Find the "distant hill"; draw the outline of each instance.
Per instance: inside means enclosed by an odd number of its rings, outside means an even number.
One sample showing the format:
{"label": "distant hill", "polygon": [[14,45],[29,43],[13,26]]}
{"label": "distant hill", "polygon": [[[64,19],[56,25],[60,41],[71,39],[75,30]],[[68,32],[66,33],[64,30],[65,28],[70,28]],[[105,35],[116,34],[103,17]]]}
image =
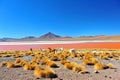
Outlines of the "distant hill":
{"label": "distant hill", "polygon": [[17,40],[19,39],[13,38],[2,38],[1,37],[0,42],[5,42],[10,41]]}
{"label": "distant hill", "polygon": [[100,35],[96,36],[89,36],[79,37],[76,39],[81,40],[120,40],[120,35],[114,36],[107,36],[103,35]]}
{"label": "distant hill", "polygon": [[65,38],[73,38],[69,36],[64,36],[66,37],[62,37]]}
{"label": "distant hill", "polygon": [[0,42],[5,42],[18,41],[53,41],[57,40],[62,41],[77,41],[80,40],[78,41],[83,40],[81,41],[86,40],[120,40],[120,35],[112,36],[99,35],[97,36],[87,36],[73,37],[75,38],[68,36],[62,37],[62,36],[54,34],[55,33],[49,32],[45,34],[44,34],[39,37],[29,36],[22,38],[17,39],[19,38],[2,38],[1,37]]}
{"label": "distant hill", "polygon": [[40,37],[42,39],[50,39],[57,38],[61,38],[61,36],[54,34],[50,32],[49,32],[45,34]]}
{"label": "distant hill", "polygon": [[62,37],[51,32],[47,32],[49,33],[44,34],[39,37],[29,36],[25,36],[27,37],[16,39],[18,38],[2,38],[1,37],[0,42],[8,42],[11,41],[9,42],[14,41],[38,41],[43,40],[41,41],[48,40],[57,40],[61,38],[62,38]]}
{"label": "distant hill", "polygon": [[35,39],[37,37],[32,36],[29,36],[25,37],[20,39]]}

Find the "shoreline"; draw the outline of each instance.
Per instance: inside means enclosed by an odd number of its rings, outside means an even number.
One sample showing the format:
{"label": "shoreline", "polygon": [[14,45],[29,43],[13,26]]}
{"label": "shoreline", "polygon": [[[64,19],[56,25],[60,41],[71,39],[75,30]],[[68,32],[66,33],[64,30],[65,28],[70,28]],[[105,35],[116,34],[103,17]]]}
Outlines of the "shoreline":
{"label": "shoreline", "polygon": [[94,40],[90,41],[29,41],[21,42],[23,41],[19,42],[0,42],[0,45],[33,45],[36,44],[34,45],[39,44],[73,44],[86,43],[119,43],[120,41],[106,40]]}
{"label": "shoreline", "polygon": [[44,41],[40,42],[42,41],[38,41],[36,42],[3,42],[1,43],[0,41],[0,51],[13,50],[29,50],[30,48],[35,49],[41,49],[39,48],[44,49],[48,49],[49,47],[52,48],[56,49],[58,48],[62,48],[60,47],[67,49],[72,49],[70,48],[79,49],[120,49],[120,42],[110,41]]}

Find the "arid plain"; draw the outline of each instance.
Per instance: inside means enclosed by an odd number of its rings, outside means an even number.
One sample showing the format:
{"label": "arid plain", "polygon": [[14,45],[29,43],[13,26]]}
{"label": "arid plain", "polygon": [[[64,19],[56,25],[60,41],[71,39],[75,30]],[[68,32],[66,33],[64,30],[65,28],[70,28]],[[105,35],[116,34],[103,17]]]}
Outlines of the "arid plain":
{"label": "arid plain", "polygon": [[30,42],[1,42],[0,47],[1,52],[0,53],[0,65],[1,63],[0,72],[0,79],[3,80],[118,80],[120,79],[119,75],[120,75],[120,50],[120,42],[118,41],[38,41],[36,42],[32,41]]}

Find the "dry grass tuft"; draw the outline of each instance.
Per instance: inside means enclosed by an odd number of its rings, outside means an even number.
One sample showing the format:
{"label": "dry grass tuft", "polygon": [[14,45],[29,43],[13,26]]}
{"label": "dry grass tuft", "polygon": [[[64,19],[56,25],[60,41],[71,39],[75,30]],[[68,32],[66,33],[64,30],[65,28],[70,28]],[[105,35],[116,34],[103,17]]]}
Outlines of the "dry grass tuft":
{"label": "dry grass tuft", "polygon": [[71,67],[77,66],[77,63],[75,62],[71,62],[69,63],[73,66]]}
{"label": "dry grass tuft", "polygon": [[41,66],[36,66],[35,70],[34,71],[34,76],[37,77],[45,77],[45,72],[39,67]]}
{"label": "dry grass tuft", "polygon": [[57,64],[53,61],[48,61],[47,64],[50,68],[51,67],[57,68],[58,67]]}
{"label": "dry grass tuft", "polygon": [[12,62],[7,62],[7,68],[11,68],[14,67],[14,63]]}
{"label": "dry grass tuft", "polygon": [[17,63],[15,63],[14,66],[16,68],[21,67],[21,64]]}
{"label": "dry grass tuft", "polygon": [[21,60],[20,64],[23,66],[28,62],[24,60]]}
{"label": "dry grass tuft", "polygon": [[56,78],[57,76],[52,68],[48,67],[45,69],[45,72],[46,76],[44,77],[49,78]]}
{"label": "dry grass tuft", "polygon": [[26,71],[31,69],[29,68],[31,68],[29,63],[26,63],[23,67],[23,69]]}
{"label": "dry grass tuft", "polygon": [[77,65],[75,66],[71,69],[75,72],[86,71],[86,68],[82,65]]}
{"label": "dry grass tuft", "polygon": [[7,62],[3,61],[0,63],[0,67],[6,66],[7,64]]}
{"label": "dry grass tuft", "polygon": [[61,59],[60,64],[62,64],[65,65],[63,64],[70,62],[66,59],[63,60],[62,61]]}
{"label": "dry grass tuft", "polygon": [[46,78],[56,78],[57,76],[52,68],[48,67],[44,70],[39,67],[36,67],[34,71],[34,76],[41,78],[41,77]]}
{"label": "dry grass tuft", "polygon": [[113,64],[112,63],[108,63],[107,65],[110,69],[114,69],[115,68]]}
{"label": "dry grass tuft", "polygon": [[92,55],[94,54],[92,54],[89,52],[88,52],[84,55],[84,59],[87,59],[95,57]]}
{"label": "dry grass tuft", "polygon": [[95,65],[98,61],[96,58],[92,57],[88,59],[84,59],[83,62],[83,64],[88,65]]}
{"label": "dry grass tuft", "polygon": [[103,70],[105,66],[103,63],[99,62],[95,64],[94,67],[95,70]]}
{"label": "dry grass tuft", "polygon": [[69,63],[65,63],[64,66],[65,69],[69,69],[72,70],[73,66]]}
{"label": "dry grass tuft", "polygon": [[21,59],[20,58],[16,58],[15,63],[20,63],[21,61]]}

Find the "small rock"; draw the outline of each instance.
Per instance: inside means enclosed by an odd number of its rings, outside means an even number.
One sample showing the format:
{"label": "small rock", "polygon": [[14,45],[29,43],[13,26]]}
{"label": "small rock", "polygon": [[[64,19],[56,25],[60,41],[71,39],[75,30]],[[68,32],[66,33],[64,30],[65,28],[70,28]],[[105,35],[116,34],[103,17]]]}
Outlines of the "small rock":
{"label": "small rock", "polygon": [[113,77],[110,76],[109,78],[111,79]]}
{"label": "small rock", "polygon": [[89,74],[91,73],[87,71],[82,71],[79,73],[84,74],[86,73]]}
{"label": "small rock", "polygon": [[59,78],[59,80],[64,80],[60,78]]}
{"label": "small rock", "polygon": [[36,79],[40,79],[38,76]]}
{"label": "small rock", "polygon": [[106,77],[107,77],[107,75],[103,76]]}
{"label": "small rock", "polygon": [[96,69],[94,72],[95,73],[99,73]]}

